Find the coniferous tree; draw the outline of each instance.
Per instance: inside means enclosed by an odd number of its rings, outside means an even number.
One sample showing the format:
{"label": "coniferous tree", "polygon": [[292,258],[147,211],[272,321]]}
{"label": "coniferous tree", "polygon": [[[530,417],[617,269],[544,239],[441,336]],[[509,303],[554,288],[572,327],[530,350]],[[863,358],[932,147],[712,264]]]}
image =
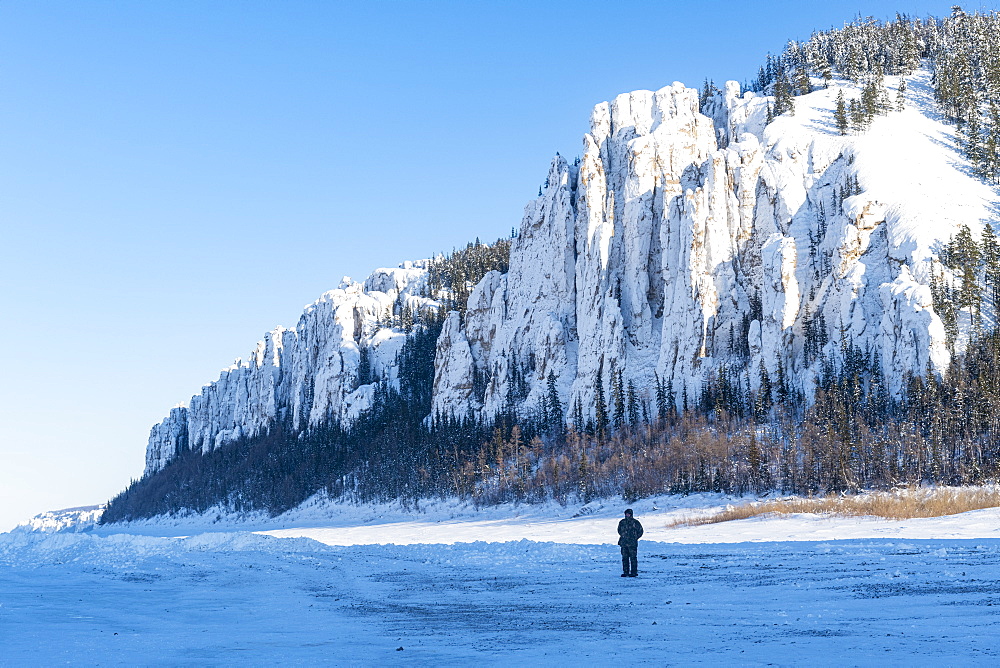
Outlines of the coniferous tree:
{"label": "coniferous tree", "polygon": [[985,285],[990,301],[993,305],[995,313],[1000,304],[1000,244],[991,225],[987,224],[984,228],[981,245],[982,262],[984,271]]}
{"label": "coniferous tree", "polygon": [[860,125],[862,129],[868,126],[876,116],[882,115],[888,112],[888,101],[883,82],[881,71],[877,71],[866,83],[863,87],[860,102]]}
{"label": "coniferous tree", "polygon": [[[793,76],[789,84],[792,95],[799,91],[801,69],[820,75],[827,83],[835,72],[868,88],[867,100],[862,99],[862,117],[855,124],[857,131],[863,131],[874,116],[888,111],[889,101],[881,81],[882,75],[907,76],[925,61],[932,71],[935,97],[945,114],[962,127],[977,113],[980,117],[980,127],[987,127],[988,109],[981,108],[979,101],[1000,101],[1000,13],[969,13],[957,11],[945,19],[916,19],[897,14],[894,20],[882,23],[869,18],[859,19],[839,29],[817,32],[804,42],[790,42],[782,54],[775,56],[769,53],[754,85],[756,91],[770,90],[775,97],[773,117],[786,112],[783,77]],[[901,96],[899,90],[893,106],[898,110]],[[983,132],[983,145],[990,141],[988,132]]]}
{"label": "coniferous tree", "polygon": [[850,125],[846,106],[842,90],[838,92],[836,100],[836,106],[834,114],[835,122],[838,130],[841,135],[845,135]]}
{"label": "coniferous tree", "polygon": [[633,381],[630,379],[627,385],[627,399],[628,419],[630,426],[634,429],[638,428],[642,417],[640,408],[638,395]]}
{"label": "coniferous tree", "polygon": [[660,421],[665,421],[668,415],[668,404],[666,383],[660,379],[657,374],[655,381],[656,385],[656,396],[657,416]]}
{"label": "coniferous tree", "polygon": [[715,86],[714,82],[706,78],[701,92],[699,98],[700,107],[704,107],[708,101],[720,93],[719,89]]}
{"label": "coniferous tree", "polygon": [[794,101],[792,87],[789,81],[785,70],[781,69],[778,73],[774,86],[774,101],[773,116],[777,117],[785,113],[790,115],[794,115]]}
{"label": "coniferous tree", "polygon": [[609,422],[603,387],[603,372],[604,360],[602,356],[598,369],[595,381],[595,424],[597,436],[600,440],[604,440],[607,436]]}
{"label": "coniferous tree", "polygon": [[812,87],[806,67],[804,62],[796,67],[795,80],[796,95],[804,95],[812,92]]}
{"label": "coniferous tree", "polygon": [[986,161],[983,149],[983,140],[981,134],[980,120],[978,113],[971,113],[962,130],[964,151],[970,162],[973,170],[978,175],[983,176],[987,175]]}
{"label": "coniferous tree", "polygon": [[765,69],[762,65],[759,69],[757,77],[754,83],[754,90],[758,91],[762,91],[766,89],[770,82]]}
{"label": "coniferous tree", "polygon": [[360,348],[359,364],[356,379],[356,386],[366,385],[372,383],[372,367],[370,359],[370,352],[367,346],[362,345]]}
{"label": "coniferous tree", "polygon": [[987,129],[985,142],[982,148],[981,171],[988,181],[994,184],[1000,183],[1000,109],[996,103],[991,102],[989,106],[989,124]]}
{"label": "coniferous tree", "polygon": [[977,278],[977,275],[981,257],[981,252],[978,244],[974,238],[970,229],[967,225],[963,225],[954,239],[949,246],[948,253],[948,264],[954,269],[961,273],[962,283],[958,298],[958,308],[970,308],[975,313],[979,311],[981,299],[981,293]]}
{"label": "coniferous tree", "polygon": [[764,421],[772,405],[773,398],[772,394],[773,390],[773,386],[769,375],[764,364],[763,360],[761,360],[758,371],[759,377],[759,386],[756,409],[757,417],[759,421]]}
{"label": "coniferous tree", "polygon": [[581,398],[578,395],[574,403],[573,416],[573,429],[578,432],[582,432],[585,428],[585,423],[582,402]]}
{"label": "coniferous tree", "polygon": [[852,98],[849,103],[848,108],[851,129],[856,132],[861,132],[865,127],[865,117],[862,105],[859,103],[857,99]]}
{"label": "coniferous tree", "polygon": [[547,426],[549,431],[557,434],[561,432],[563,425],[563,409],[560,401],[554,372],[550,370],[547,379]]}
{"label": "coniferous tree", "polygon": [[626,418],[626,405],[622,373],[621,369],[612,370],[612,399],[614,411],[613,416],[613,424],[615,431],[619,431],[624,427]]}
{"label": "coniferous tree", "polygon": [[819,65],[816,69],[819,73],[824,83],[824,88],[828,89],[833,79],[833,74],[832,69],[828,61],[823,57]]}

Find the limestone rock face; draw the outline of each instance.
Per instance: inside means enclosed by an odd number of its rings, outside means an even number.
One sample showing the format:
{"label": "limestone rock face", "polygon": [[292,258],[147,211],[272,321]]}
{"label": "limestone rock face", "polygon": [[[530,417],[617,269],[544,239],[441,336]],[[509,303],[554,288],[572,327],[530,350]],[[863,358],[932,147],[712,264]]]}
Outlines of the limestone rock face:
{"label": "limestone rock face", "polygon": [[435,414],[444,414],[464,418],[469,412],[479,408],[473,393],[474,379],[474,359],[466,336],[460,325],[459,314],[453,311],[447,316],[437,341],[437,349],[435,357],[435,372],[432,408]]}
{"label": "limestone rock face", "polygon": [[[490,272],[472,288],[466,311],[447,315],[437,344],[431,415],[488,417],[512,406],[525,417],[541,410],[552,380],[566,415],[593,416],[598,390],[607,398],[613,377],[631,385],[646,411],[653,412],[656,383],[668,384],[678,405],[695,401],[710,376],[739,368],[745,391],[757,391],[764,373],[811,397],[823,358],[836,359],[851,345],[880,362],[891,391],[899,392],[905,373],[945,368],[950,360],[945,331],[932,306],[929,285],[937,245],[966,223],[976,230],[995,215],[996,193],[962,171],[953,132],[931,116],[929,76],[922,71],[907,79],[908,108],[877,119],[863,136],[840,136],[831,120],[838,86],[796,98],[796,112],[768,121],[768,99],[726,84],[724,92],[701,101],[698,92],[677,83],[659,90],[627,93],[594,107],[580,158],[570,162],[558,156],[551,163],[544,192],[527,206],[511,251],[508,273]],[[372,372],[395,383],[395,356],[407,335],[384,325],[382,315],[394,304],[416,308],[436,303],[423,296],[426,262],[375,271],[362,285],[348,280],[307,308],[295,329],[274,329],[253,351],[151,431],[146,473],[156,471],[184,448],[209,449],[262,432],[281,419],[298,429],[332,419],[347,423],[371,404],[374,390],[362,373],[362,348]],[[908,155],[905,165],[894,162],[897,153]],[[947,184],[928,195],[932,183]]]}
{"label": "limestone rock face", "polygon": [[190,448],[206,452],[230,442],[259,435],[281,419],[297,430],[332,420],[348,423],[361,411],[370,406],[375,392],[369,378],[359,378],[362,347],[367,350],[370,377],[396,381],[396,355],[407,335],[400,329],[382,326],[383,317],[398,302],[414,307],[437,305],[435,301],[419,296],[427,272],[424,263],[406,263],[398,269],[378,269],[362,285],[345,278],[338,288],[330,291],[306,308],[295,329],[277,328],[267,334],[247,359],[239,359],[183,407],[174,408],[165,420],[152,428],[147,448],[146,475],[160,469],[181,451]]}
{"label": "limestone rock face", "polygon": [[[464,325],[473,360],[464,364],[490,377],[482,398],[464,399],[464,389],[449,390],[455,364],[436,379],[435,402],[441,408],[454,405],[494,414],[514,399],[522,415],[540,409],[550,374],[554,374],[562,406],[588,417],[594,414],[598,384],[607,398],[614,374],[631,383],[648,411],[652,409],[656,382],[669,383],[678,404],[696,399],[710,373],[743,368],[744,390],[758,390],[761,369],[775,380],[780,377],[810,398],[824,357],[837,360],[849,346],[880,362],[893,392],[899,392],[904,374],[944,369],[949,360],[944,329],[932,306],[928,282],[936,245],[967,223],[975,230],[991,217],[996,195],[955,168],[958,153],[944,142],[929,142],[950,132],[927,116],[929,88],[925,71],[908,80],[918,104],[877,121],[865,136],[839,136],[831,122],[837,89],[821,90],[796,99],[797,113],[767,122],[768,98],[741,93],[733,81],[716,97],[699,102],[698,93],[677,83],[655,92],[636,91],[595,106],[580,160],[571,166],[558,156],[551,164],[547,190],[526,208],[506,277],[487,277],[475,290]],[[934,210],[962,212],[935,221],[923,220],[908,202],[923,197],[885,175],[915,169],[914,182],[938,173],[951,187],[934,191]],[[923,146],[920,166],[891,164],[895,148]],[[437,350],[442,360],[453,357],[445,340]]]}

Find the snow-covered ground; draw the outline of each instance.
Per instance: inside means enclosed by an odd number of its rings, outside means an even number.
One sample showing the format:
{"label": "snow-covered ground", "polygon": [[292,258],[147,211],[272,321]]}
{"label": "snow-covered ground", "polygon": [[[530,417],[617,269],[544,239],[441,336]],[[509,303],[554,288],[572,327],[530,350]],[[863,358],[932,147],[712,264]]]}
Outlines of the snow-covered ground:
{"label": "snow-covered ground", "polygon": [[0,537],[0,665],[107,664],[485,664],[603,665],[613,660],[660,665],[996,665],[1000,651],[1000,510],[984,510],[943,518],[897,522],[870,519],[764,518],[698,527],[666,528],[668,521],[721,507],[728,499],[703,495],[639,501],[633,505],[647,532],[640,546],[640,578],[622,579],[614,526],[624,505],[618,500],[571,506],[506,507],[479,511],[461,505],[440,503],[408,511],[393,506],[363,507],[317,503],[280,518],[213,522],[214,516],[77,533],[14,532]]}
{"label": "snow-covered ground", "polygon": [[[96,529],[99,536],[125,531],[131,534],[165,537],[175,537],[217,532],[248,531],[283,537],[306,537],[333,546],[373,544],[449,544],[480,541],[497,542],[525,540],[577,544],[614,545],[618,538],[613,527],[627,504],[618,499],[598,500],[585,504],[509,505],[477,509],[465,502],[439,501],[408,507],[392,504],[363,506],[333,503],[318,497],[279,517],[255,516],[234,517],[213,513]],[[907,538],[1000,539],[1000,508],[981,510],[948,517],[889,521],[872,518],[835,518],[803,514],[697,526],[668,527],[678,520],[713,514],[729,504],[745,503],[750,500],[715,494],[646,498],[631,505],[645,526],[645,540],[674,543],[806,541],[874,538]],[[63,530],[77,530],[68,525]]]}

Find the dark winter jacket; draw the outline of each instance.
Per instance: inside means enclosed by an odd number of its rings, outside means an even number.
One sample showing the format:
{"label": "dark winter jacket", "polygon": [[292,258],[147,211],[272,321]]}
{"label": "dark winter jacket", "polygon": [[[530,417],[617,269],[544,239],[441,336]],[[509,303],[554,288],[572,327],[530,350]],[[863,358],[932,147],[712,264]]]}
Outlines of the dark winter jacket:
{"label": "dark winter jacket", "polygon": [[618,530],[619,537],[618,546],[624,546],[633,547],[637,546],[638,539],[643,535],[643,528],[639,521],[631,517],[626,517],[619,521]]}

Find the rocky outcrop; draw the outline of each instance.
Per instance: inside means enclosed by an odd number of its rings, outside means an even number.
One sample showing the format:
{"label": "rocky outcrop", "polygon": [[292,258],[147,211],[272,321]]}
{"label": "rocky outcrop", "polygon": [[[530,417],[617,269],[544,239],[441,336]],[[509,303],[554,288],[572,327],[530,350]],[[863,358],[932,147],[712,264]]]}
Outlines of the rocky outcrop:
{"label": "rocky outcrop", "polygon": [[[932,256],[926,234],[911,233],[923,223],[901,213],[908,191],[894,192],[895,202],[878,201],[860,186],[878,178],[858,172],[854,160],[866,145],[832,130],[833,89],[798,98],[803,114],[766,123],[768,100],[729,83],[724,92],[699,107],[698,93],[677,83],[655,92],[635,91],[595,107],[581,158],[574,166],[557,157],[550,168],[547,191],[527,206],[506,277],[490,277],[477,287],[464,327],[472,359],[456,331],[439,345],[435,406],[495,413],[516,397],[522,413],[529,414],[542,402],[550,372],[556,377],[563,407],[580,406],[585,417],[593,414],[598,381],[607,397],[613,373],[632,383],[648,408],[657,380],[672,383],[678,403],[697,397],[708,374],[719,369],[744,369],[745,390],[758,389],[761,368],[774,380],[780,375],[808,397],[813,393],[822,358],[835,359],[850,345],[881,361],[891,389],[898,392],[904,373],[944,368],[949,358],[943,327],[932,307],[925,279]],[[491,377],[481,400],[470,399],[464,383],[451,392],[450,378],[467,378],[477,371]],[[461,341],[464,372],[447,342]],[[895,141],[910,142],[903,133]]]}
{"label": "rocky outcrop", "polygon": [[80,533],[92,531],[97,525],[105,509],[105,504],[71,508],[60,510],[43,512],[16,526],[11,533]]}
{"label": "rocky outcrop", "polygon": [[[346,422],[371,405],[374,394],[371,379],[383,378],[395,383],[396,355],[407,335],[400,329],[381,326],[386,314],[407,304],[412,310],[437,304],[419,294],[427,271],[422,263],[406,263],[398,269],[378,269],[362,284],[346,278],[337,289],[329,291],[306,309],[294,330],[279,327],[266,335],[247,359],[239,359],[230,367],[223,370],[218,380],[208,385],[185,406],[173,409],[165,420],[152,428],[146,456],[146,475],[160,469],[182,450],[190,448],[208,451],[226,443],[259,435],[280,420],[297,430],[331,420]],[[366,349],[369,378],[359,378],[362,348]]]}

